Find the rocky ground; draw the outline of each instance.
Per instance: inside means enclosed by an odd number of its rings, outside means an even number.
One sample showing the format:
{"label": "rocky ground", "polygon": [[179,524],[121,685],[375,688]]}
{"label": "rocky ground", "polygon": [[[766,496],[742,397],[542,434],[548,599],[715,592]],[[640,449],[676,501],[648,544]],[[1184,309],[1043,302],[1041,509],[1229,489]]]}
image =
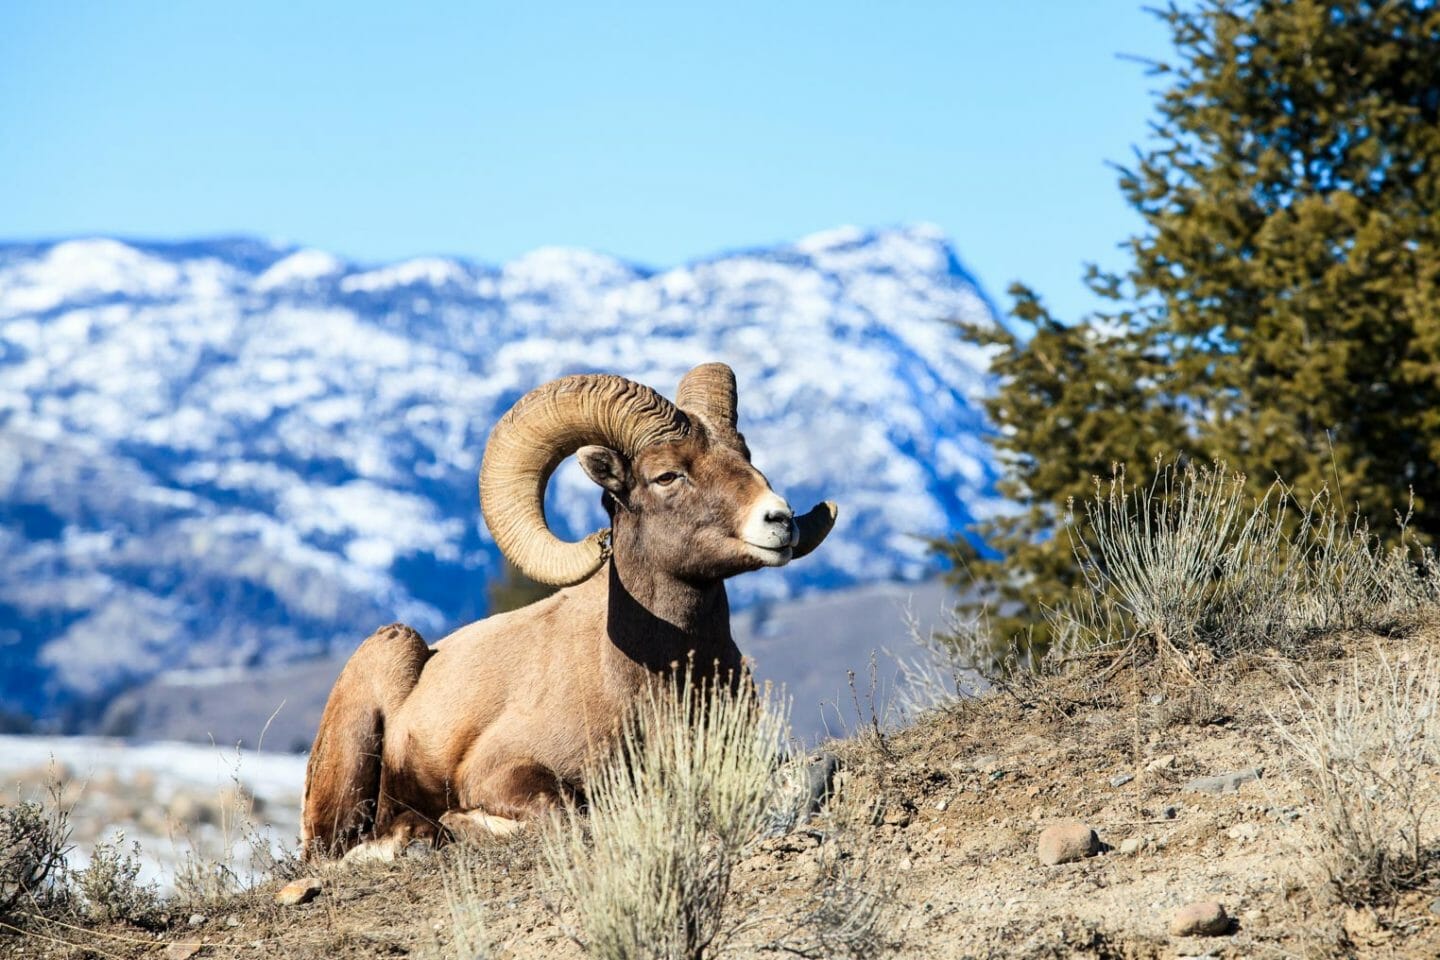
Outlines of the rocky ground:
{"label": "rocky ground", "polygon": [[[1319,692],[1335,681],[1346,659],[1427,655],[1440,645],[1440,627],[1430,625],[1403,637],[1354,636],[1325,642],[1305,664],[1259,655],[1206,666],[1197,680],[1124,670],[1099,683],[1099,668],[1006,687],[927,716],[907,729],[881,737],[872,727],[832,747],[845,761],[835,810],[796,832],[766,840],[738,867],[732,910],[747,926],[730,945],[736,955],[783,955],[786,923],[842,846],[849,850],[848,870],[889,894],[888,948],[901,957],[1216,957],[1283,956],[1440,957],[1440,889],[1422,887],[1367,907],[1343,906],[1328,896],[1312,864],[1299,852],[1316,812],[1277,726],[1295,720],[1294,683]],[[479,897],[479,920],[497,958],[582,956],[565,932],[570,918],[544,881],[533,835],[386,863],[324,866],[277,903],[276,894],[292,874],[218,903],[175,907],[157,932],[120,924],[88,929],[35,921],[0,941],[0,957],[348,957],[452,955],[459,930],[445,893],[462,861]],[[1433,809],[1423,824],[1433,837],[1437,825]]]}
{"label": "rocky ground", "polygon": [[73,868],[84,868],[96,843],[120,835],[141,845],[141,879],[169,890],[187,858],[227,861],[248,876],[248,859],[255,841],[278,854],[298,835],[300,795],[306,761],[303,756],[170,742],[137,745],[105,738],[0,736],[0,804],[29,799],[50,802],[53,790],[68,815],[72,844],[69,861]]}

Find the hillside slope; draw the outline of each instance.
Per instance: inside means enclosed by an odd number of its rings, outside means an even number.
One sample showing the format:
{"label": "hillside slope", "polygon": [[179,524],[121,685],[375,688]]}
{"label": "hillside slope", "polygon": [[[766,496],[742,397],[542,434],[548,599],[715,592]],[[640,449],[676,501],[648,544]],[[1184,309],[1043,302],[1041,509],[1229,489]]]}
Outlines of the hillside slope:
{"label": "hillside slope", "polygon": [[[797,506],[830,496],[842,504],[842,522],[822,552],[785,570],[737,579],[731,592],[740,607],[760,598],[934,572],[923,538],[961,529],[992,510],[995,469],[981,435],[984,356],[959,342],[947,321],[994,322],[986,299],[943,236],[925,226],[881,231],[837,230],[773,249],[739,252],[656,273],[589,251],[544,249],[498,268],[436,257],[366,268],[321,252],[244,240],[162,244],[99,239],[0,246],[0,715],[92,717],[115,691],[163,672],[274,664],[346,651],[378,624],[401,619],[434,636],[481,614],[499,558],[478,520],[474,475],[490,425],[523,392],[560,374],[617,371],[669,392],[690,365],[720,358],[739,374],[741,421],[759,466]],[[560,529],[574,537],[602,525],[595,488],[569,466],[553,481],[552,516]]]}
{"label": "hillside slope", "polygon": [[[1382,663],[1418,670],[1433,698],[1440,623],[1433,619],[1401,637],[1362,633],[1324,639],[1304,661],[1259,654],[1209,666],[1199,684],[1170,682],[1149,668],[1097,684],[1093,671],[1029,680],[931,714],[881,741],[866,733],[834,746],[846,762],[833,812],[794,832],[761,841],[737,867],[730,908],[746,920],[745,932],[722,956],[775,957],[781,935],[825,872],[844,862],[853,881],[889,891],[884,950],[864,955],[927,958],[1136,958],[1288,956],[1430,958],[1440,954],[1440,887],[1434,878],[1365,905],[1335,902],[1309,854],[1323,816],[1301,760],[1284,739],[1309,708],[1302,690],[1323,704],[1349,669],[1368,676]],[[0,936],[0,956],[60,958],[85,945],[117,957],[153,957],[162,942],[178,956],[195,944],[207,955],[276,955],[323,960],[395,955],[453,957],[458,918],[447,905],[459,864],[471,879],[472,915],[496,957],[582,957],[567,933],[577,918],[554,908],[557,892],[544,877],[533,836],[520,835],[387,863],[310,865],[323,889],[313,904],[283,908],[271,900],[281,881],[204,908],[191,926],[183,903],[154,939],[122,925],[86,929],[34,923],[26,935]],[[1085,858],[1049,866],[1036,853],[1044,829],[1075,818],[1097,831],[1101,849]],[[1231,920],[1211,936],[1176,934],[1170,926],[1183,907],[1203,900],[1220,902]],[[1422,837],[1440,833],[1440,810],[1422,794],[1438,788],[1432,765],[1415,807]],[[838,933],[853,916],[842,911],[826,921]],[[1244,772],[1218,793],[1212,777]]]}

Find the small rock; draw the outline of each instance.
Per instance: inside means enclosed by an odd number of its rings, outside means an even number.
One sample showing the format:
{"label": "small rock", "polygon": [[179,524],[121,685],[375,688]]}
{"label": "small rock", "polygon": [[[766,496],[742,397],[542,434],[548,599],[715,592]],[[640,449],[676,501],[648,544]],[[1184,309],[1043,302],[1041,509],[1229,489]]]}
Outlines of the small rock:
{"label": "small rock", "polygon": [[908,827],[912,821],[912,814],[903,806],[896,805],[887,807],[883,815],[882,824],[902,828]]}
{"label": "small rock", "polygon": [[1148,763],[1145,768],[1148,771],[1152,772],[1170,768],[1174,766],[1176,759],[1175,755],[1171,754],[1167,754],[1155,758]]}
{"label": "small rock", "polygon": [[1125,855],[1136,855],[1144,848],[1145,842],[1143,838],[1137,837],[1131,837],[1123,841],[1120,846],[1120,852]]}
{"label": "small rock", "polygon": [[948,801],[944,799],[940,799],[934,803],[934,809],[941,812],[945,811],[948,807]]}
{"label": "small rock", "polygon": [[1190,904],[1177,911],[1170,923],[1170,933],[1175,936],[1210,936],[1223,935],[1230,930],[1230,919],[1222,905],[1215,901],[1203,901]]}
{"label": "small rock", "polygon": [[811,763],[806,772],[806,785],[805,804],[801,819],[806,823],[820,811],[834,794],[836,779],[841,767],[840,759],[835,754],[823,753],[811,758]]}
{"label": "small rock", "polygon": [[237,917],[231,916],[226,921],[226,926],[232,928],[239,927],[241,924],[241,920]]}
{"label": "small rock", "polygon": [[1178,808],[1174,806],[1167,806],[1162,811],[1162,818],[1168,820],[1172,820],[1176,818],[1178,814]]}
{"label": "small rock", "polygon": [[408,859],[417,860],[428,859],[435,855],[435,846],[431,843],[417,838],[407,843],[401,852],[401,856]]}
{"label": "small rock", "polygon": [[167,946],[164,952],[165,960],[188,960],[196,955],[202,950],[204,945],[199,943],[172,943]]}
{"label": "small rock", "polygon": [[1227,831],[1227,835],[1230,839],[1241,842],[1249,842],[1255,840],[1259,837],[1261,830],[1258,824],[1252,822],[1236,825]]}
{"label": "small rock", "polygon": [[1056,865],[1086,858],[1098,852],[1100,847],[1098,836],[1089,825],[1078,821],[1064,821],[1047,827],[1040,835],[1037,852],[1043,864]]}
{"label": "small rock", "polygon": [[1440,899],[1436,899],[1430,903],[1428,909],[1433,914],[1440,915]]}
{"label": "small rock", "polygon": [[275,894],[275,903],[284,906],[292,906],[308,903],[320,894],[322,887],[321,880],[312,877],[295,880],[288,884]]}
{"label": "small rock", "polygon": [[204,924],[207,919],[205,915],[197,913],[190,915],[188,922],[188,926],[193,927],[198,927]]}
{"label": "small rock", "polygon": [[1263,768],[1254,767],[1217,775],[1198,778],[1188,783],[1182,788],[1182,792],[1218,794],[1234,792],[1244,783],[1262,778]]}
{"label": "small rock", "polygon": [[1121,773],[1111,778],[1109,781],[1111,788],[1118,788],[1123,786],[1134,780],[1133,774],[1127,773]]}
{"label": "small rock", "polygon": [[998,766],[1000,762],[1000,757],[993,755],[984,755],[972,759],[969,763],[970,769],[979,772],[987,772]]}

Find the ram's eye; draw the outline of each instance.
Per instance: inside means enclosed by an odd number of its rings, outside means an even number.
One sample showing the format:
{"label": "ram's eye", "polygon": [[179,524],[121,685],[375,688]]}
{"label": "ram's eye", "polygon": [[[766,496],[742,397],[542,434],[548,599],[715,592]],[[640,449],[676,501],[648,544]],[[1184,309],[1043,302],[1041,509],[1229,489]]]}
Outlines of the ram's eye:
{"label": "ram's eye", "polygon": [[673,471],[667,471],[653,478],[652,483],[662,486],[669,486],[680,478],[680,474]]}

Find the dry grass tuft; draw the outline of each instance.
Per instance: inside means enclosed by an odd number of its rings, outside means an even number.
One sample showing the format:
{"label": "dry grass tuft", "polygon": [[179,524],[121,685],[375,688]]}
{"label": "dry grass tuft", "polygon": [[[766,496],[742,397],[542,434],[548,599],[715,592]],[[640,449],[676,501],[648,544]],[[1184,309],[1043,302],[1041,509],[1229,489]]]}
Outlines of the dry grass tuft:
{"label": "dry grass tuft", "polygon": [[1229,473],[1223,464],[1208,466],[1157,464],[1155,481],[1147,488],[1131,488],[1121,468],[1107,485],[1097,481],[1095,494],[1084,506],[1084,526],[1073,517],[1070,527],[1085,585],[1074,602],[1053,613],[1057,652],[1064,657],[1095,650],[1111,650],[1114,664],[1155,659],[1192,678],[1206,660],[1269,651],[1301,656],[1318,635],[1353,629],[1389,631],[1440,600],[1435,554],[1410,542],[1401,516],[1399,546],[1384,547],[1363,522],[1347,520],[1343,509],[1323,491],[1302,506],[1278,480],[1257,502],[1246,491],[1244,477]]}
{"label": "dry grass tuft", "polygon": [[60,800],[58,785],[52,785],[49,802],[23,801],[0,807],[0,919],[23,906],[43,908],[66,898],[66,858],[71,848],[68,812]]}
{"label": "dry grass tuft", "polygon": [[685,682],[677,695],[666,688],[652,692],[623,733],[618,754],[597,762],[587,774],[588,826],[577,816],[557,820],[544,838],[544,855],[551,877],[575,912],[577,928],[567,932],[589,955],[606,958],[672,957],[699,958],[719,950],[736,931],[739,921],[727,907],[733,871],[745,848],[761,835],[777,788],[772,775],[786,722],[776,699],[698,683]]}
{"label": "dry grass tuft", "polygon": [[855,960],[874,960],[894,951],[899,945],[893,931],[899,906],[897,873],[883,859],[872,822],[875,812],[873,804],[842,792],[827,812],[818,832],[822,840],[814,852],[814,866],[808,887],[793,900],[787,913],[778,919],[778,935],[764,948],[806,958],[851,958]]}
{"label": "dry grass tuft", "polygon": [[574,919],[568,935],[590,955],[607,959],[713,957],[737,945],[807,956],[877,957],[889,947],[890,889],[874,877],[869,845],[858,843],[832,814],[812,834],[823,837],[809,889],[780,917],[745,907],[731,889],[736,867],[749,857],[767,857],[762,840],[808,819],[815,779],[798,763],[779,764],[779,748],[787,729],[785,711],[777,696],[685,682],[678,692],[661,689],[647,698],[623,734],[616,754],[596,763],[587,775],[588,822],[575,812],[553,821],[541,841],[547,875]]}
{"label": "dry grass tuft", "polygon": [[1440,880],[1440,834],[1433,816],[1440,787],[1440,658],[1419,654],[1394,662],[1380,653],[1372,667],[1350,667],[1332,693],[1318,694],[1298,682],[1291,687],[1299,718],[1290,722],[1275,721],[1276,731],[1301,762],[1303,782],[1313,807],[1304,854],[1340,902],[1360,906],[1392,903],[1402,893]]}
{"label": "dry grass tuft", "polygon": [[127,851],[124,834],[117,834],[113,839],[96,843],[88,866],[74,875],[74,882],[85,916],[93,922],[102,923],[121,921],[143,926],[153,924],[160,913],[162,903],[158,888],[152,884],[143,884],[138,880],[141,867],[139,842],[133,842]]}
{"label": "dry grass tuft", "polygon": [[198,912],[220,905],[268,880],[292,880],[302,872],[297,848],[277,843],[270,829],[259,821],[255,800],[243,786],[238,772],[242,757],[237,753],[232,762],[231,784],[218,792],[218,840],[206,844],[180,826],[171,838],[182,850],[174,879],[174,902],[187,910]]}

